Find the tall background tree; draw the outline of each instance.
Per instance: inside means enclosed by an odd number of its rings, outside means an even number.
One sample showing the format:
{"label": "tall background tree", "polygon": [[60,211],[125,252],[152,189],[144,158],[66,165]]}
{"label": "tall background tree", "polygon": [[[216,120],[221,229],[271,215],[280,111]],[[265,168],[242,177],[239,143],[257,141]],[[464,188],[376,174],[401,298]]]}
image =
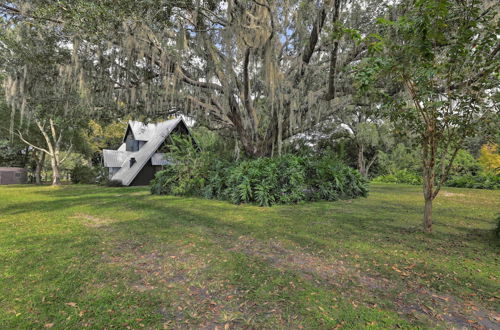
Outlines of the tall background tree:
{"label": "tall background tree", "polygon": [[238,138],[242,150],[249,156],[267,156],[281,153],[283,142],[292,136],[306,131],[328,118],[337,110],[352,102],[353,89],[351,82],[352,68],[366,51],[366,45],[361,42],[360,35],[371,33],[375,24],[372,16],[383,14],[386,7],[386,2],[368,0],[348,4],[345,0],[303,1],[269,1],[243,0],[194,2],[188,1],[154,1],[103,1],[97,2],[63,1],[50,5],[44,2],[34,2],[28,7],[14,1],[3,10],[12,17],[36,18],[48,25],[57,25],[71,37],[74,53],[73,67],[78,73],[78,85],[90,92],[88,98],[96,108],[123,107],[123,110],[145,113],[151,117],[182,113],[213,129],[229,131]]}
{"label": "tall background tree", "polygon": [[[60,168],[66,157],[62,155],[63,149],[72,149],[72,137],[81,124],[81,117],[84,113],[80,99],[85,96],[74,87],[72,72],[70,68],[71,58],[66,39],[62,37],[57,30],[51,27],[34,26],[24,22],[12,28],[4,30],[0,35],[1,48],[6,76],[5,83],[5,97],[12,110],[11,125],[11,134],[16,134],[20,140],[32,149],[45,154],[49,157],[52,170],[52,185],[60,184],[61,179]],[[43,164],[43,157],[39,156],[39,161]],[[19,117],[19,124],[14,120]]]}

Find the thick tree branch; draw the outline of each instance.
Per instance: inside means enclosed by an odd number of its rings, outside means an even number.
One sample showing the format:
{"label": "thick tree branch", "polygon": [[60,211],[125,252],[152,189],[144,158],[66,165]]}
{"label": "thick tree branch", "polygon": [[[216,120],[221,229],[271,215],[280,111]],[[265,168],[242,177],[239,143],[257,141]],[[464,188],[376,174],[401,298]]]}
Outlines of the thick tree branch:
{"label": "thick tree branch", "polygon": [[326,16],[326,8],[330,1],[329,0],[325,0],[325,3],[319,11],[310,34],[308,42],[305,47],[303,52],[302,59],[303,64],[309,64],[310,61],[317,43],[319,39],[319,36],[322,30]]}
{"label": "thick tree branch", "polygon": [[[338,41],[339,36],[336,36],[336,39],[333,44],[333,47],[330,54],[330,59],[328,81],[328,91],[325,97],[326,100],[331,100],[335,98],[335,83],[337,67],[337,59],[339,47],[339,39]],[[334,9],[332,17],[332,25],[334,26],[334,30],[338,35],[338,29],[337,27],[339,19],[340,13],[340,0],[334,0]]]}
{"label": "thick tree branch", "polygon": [[64,22],[63,21],[56,19],[49,18],[32,15],[28,13],[24,13],[20,10],[14,7],[8,5],[4,3],[0,4],[0,9],[4,9],[2,10],[8,15],[14,15],[32,19],[43,20],[55,23],[61,24]]}
{"label": "thick tree branch", "polygon": [[41,151],[49,155],[51,155],[49,151],[43,148],[39,147],[28,141],[23,137],[22,133],[21,133],[18,129],[17,134],[21,140],[22,141],[26,144],[32,147],[37,150]]}
{"label": "thick tree branch", "polygon": [[60,160],[59,164],[61,164],[67,159],[71,152],[73,145],[70,141],[70,145],[67,151],[66,152],[65,156]]}
{"label": "thick tree branch", "polygon": [[250,48],[246,48],[244,57],[243,68],[243,101],[248,114],[250,117],[253,131],[256,132],[257,130],[258,122],[257,113],[253,107],[251,98],[250,94],[249,71],[248,69],[250,56]]}

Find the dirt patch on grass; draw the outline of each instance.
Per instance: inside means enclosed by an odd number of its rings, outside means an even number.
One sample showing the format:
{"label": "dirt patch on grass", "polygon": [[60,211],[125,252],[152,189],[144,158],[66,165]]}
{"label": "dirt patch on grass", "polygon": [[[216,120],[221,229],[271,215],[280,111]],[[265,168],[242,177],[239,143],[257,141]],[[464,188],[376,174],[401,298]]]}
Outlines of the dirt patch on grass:
{"label": "dirt patch on grass", "polygon": [[153,290],[161,286],[172,288],[179,283],[184,283],[190,278],[196,278],[207,268],[207,262],[194,253],[189,252],[190,246],[184,246],[170,247],[165,244],[153,250],[148,250],[146,244],[130,242],[115,242],[113,249],[112,254],[105,254],[103,257],[107,263],[115,267],[123,268],[129,273],[135,274],[133,282],[130,283],[130,287],[141,292]]}
{"label": "dirt patch on grass", "polygon": [[342,288],[346,282],[354,278],[359,282],[373,289],[379,289],[383,290],[387,288],[388,284],[387,279],[371,277],[362,274],[343,260],[331,260],[327,262],[322,258],[299,250],[293,250],[283,247],[282,243],[276,240],[272,240],[265,244],[249,237],[243,236],[239,236],[236,244],[229,250],[234,251],[242,252],[246,254],[259,257],[271,263],[276,267],[282,270],[290,270],[297,271],[303,275],[306,279],[310,280],[317,278],[327,281],[332,285]]}
{"label": "dirt patch on grass", "polygon": [[145,251],[147,247],[140,245],[123,244],[115,251],[113,256],[105,256],[106,261],[117,267],[125,269],[128,273],[133,272],[134,276],[130,281],[129,287],[133,290],[142,293],[165,298],[165,304],[156,311],[164,317],[164,328],[181,328],[222,329],[238,327],[254,328],[258,325],[254,323],[260,318],[255,315],[269,311],[245,299],[248,292],[243,291],[222,276],[211,273],[214,255],[206,255],[193,244],[182,246],[171,246],[163,245],[152,251]]}
{"label": "dirt patch on grass", "polygon": [[277,240],[262,242],[250,237],[242,236],[233,245],[230,250],[261,258],[280,269],[297,272],[305,279],[320,284],[336,287],[341,294],[351,300],[353,304],[362,303],[370,307],[375,307],[373,300],[378,298],[392,301],[398,313],[408,318],[436,326],[442,323],[455,328],[500,329],[500,315],[488,310],[450,295],[439,294],[421,286],[417,286],[411,282],[396,283],[384,277],[365,273],[345,260],[330,260],[296,249],[285,248],[282,243]]}
{"label": "dirt patch on grass", "polygon": [[464,197],[467,195],[460,193],[454,193],[446,191],[442,191],[441,194],[442,196],[447,197]]}
{"label": "dirt patch on grass", "polygon": [[[190,244],[184,245],[148,243],[129,241],[114,241],[111,255],[105,256],[107,262],[128,273],[129,287],[134,291],[144,294],[165,298],[165,303],[156,311],[163,316],[165,328],[203,328],[208,329],[242,327],[258,328],[262,321],[284,327],[299,326],[300,320],[285,320],[279,304],[260,306],[247,297],[248,292],[225,279],[225,275],[217,273],[215,266],[224,255]],[[402,281],[391,280],[357,264],[354,255],[345,255],[331,258],[322,254],[313,254],[298,246],[285,244],[276,238],[264,242],[248,236],[235,237],[230,235],[216,237],[222,249],[258,258],[283,271],[293,271],[306,280],[331,289],[356,305],[362,305],[372,308],[393,309],[402,316],[418,324],[459,328],[498,329],[498,317],[495,313],[450,295],[439,294],[404,278],[407,274],[402,274]],[[411,272],[411,269],[401,268],[402,273]]]}
{"label": "dirt patch on grass", "polygon": [[436,323],[442,322],[449,326],[461,329],[467,328],[474,329],[500,329],[500,315],[470,302],[463,301],[455,296],[447,294],[439,294],[426,288],[421,288],[401,292],[395,302],[398,307],[399,311],[419,319],[426,319]]}
{"label": "dirt patch on grass", "polygon": [[109,218],[103,218],[87,214],[77,214],[71,218],[83,220],[84,220],[84,225],[88,227],[94,227],[94,228],[107,226],[112,223],[116,221],[116,220]]}
{"label": "dirt patch on grass", "polygon": [[150,290],[164,285],[171,288],[177,285],[183,285],[191,278],[196,278],[207,266],[205,261],[193,254],[188,254],[181,251],[169,252],[164,252],[155,251],[142,255],[137,255],[137,257],[128,261],[127,267],[133,270],[135,274],[139,275],[138,283],[132,286],[140,291]]}

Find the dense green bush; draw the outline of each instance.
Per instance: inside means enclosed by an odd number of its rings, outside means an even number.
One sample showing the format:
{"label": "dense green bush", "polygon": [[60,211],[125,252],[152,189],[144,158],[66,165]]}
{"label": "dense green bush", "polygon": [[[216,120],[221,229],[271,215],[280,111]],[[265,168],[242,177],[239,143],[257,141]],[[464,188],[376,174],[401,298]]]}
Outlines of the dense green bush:
{"label": "dense green bush", "polygon": [[405,184],[418,185],[422,184],[422,176],[414,172],[409,171],[405,169],[397,170],[392,173],[384,175],[379,176],[373,179],[372,182],[383,183],[394,183]]}
{"label": "dense green bush", "polygon": [[452,187],[472,188],[477,189],[500,189],[500,176],[493,173],[480,172],[475,175],[468,174],[459,176],[454,176],[446,182],[446,185]]}
{"label": "dense green bush", "polygon": [[72,183],[79,184],[95,184],[97,179],[97,170],[91,167],[86,166],[78,164],[70,172],[71,178]]}
{"label": "dense green bush", "polygon": [[206,168],[206,174],[205,185],[202,191],[202,196],[209,199],[219,199],[226,200],[230,199],[230,192],[228,184],[228,179],[233,169],[236,164],[230,162],[226,160],[219,160],[218,158],[206,156],[206,160],[208,161],[208,165]]}
{"label": "dense green bush", "polygon": [[256,203],[262,206],[270,206],[276,204],[289,204],[307,200],[335,200],[341,198],[352,198],[368,195],[367,182],[357,171],[337,161],[326,158],[314,159],[292,155],[288,155],[272,158],[262,158],[237,162],[222,161],[217,159],[210,153],[200,152],[197,156],[188,160],[179,160],[173,165],[158,173],[151,184],[151,193],[156,194],[166,194],[192,196],[199,196],[207,198],[230,200],[234,203]]}
{"label": "dense green bush", "polygon": [[200,150],[195,147],[192,140],[186,137],[174,136],[172,145],[170,147],[172,156],[175,160],[172,165],[167,166],[161,171],[157,173],[151,183],[151,192],[154,194],[166,194],[190,196],[202,196],[215,199],[222,189],[223,182],[221,180],[217,181],[217,175],[219,171],[223,171],[224,165],[214,157],[212,153]]}
{"label": "dense green bush", "polygon": [[175,170],[173,166],[168,166],[170,167],[165,167],[165,169],[156,173],[155,178],[151,181],[150,186],[150,190],[152,194],[156,194],[160,195],[165,194],[173,194],[173,186],[177,184],[178,180],[178,177]]}
{"label": "dense green bush", "polygon": [[229,195],[233,203],[244,203],[255,202],[262,206],[269,206],[275,204],[285,204],[296,203],[305,199],[306,184],[305,175],[305,167],[300,157],[289,155],[273,158],[262,158],[251,160],[241,162],[230,171],[228,178],[228,185]]}
{"label": "dense green bush", "polygon": [[307,200],[333,200],[351,198],[361,196],[366,197],[368,193],[367,181],[358,171],[347,166],[342,163],[331,158],[326,157],[324,158],[306,160],[307,182]]}
{"label": "dense green bush", "polygon": [[[457,153],[449,173],[450,176],[456,176],[469,174],[470,175],[475,175],[481,171],[481,167],[480,164],[474,157],[471,153],[465,150],[459,150]],[[440,161],[438,161],[437,165],[438,169],[440,165]]]}
{"label": "dense green bush", "polygon": [[418,147],[416,148],[411,148],[402,143],[398,143],[387,152],[380,150],[378,153],[377,163],[379,170],[378,174],[383,175],[392,174],[402,170],[406,170],[412,173],[417,173],[421,172],[422,165],[420,159],[421,152]]}

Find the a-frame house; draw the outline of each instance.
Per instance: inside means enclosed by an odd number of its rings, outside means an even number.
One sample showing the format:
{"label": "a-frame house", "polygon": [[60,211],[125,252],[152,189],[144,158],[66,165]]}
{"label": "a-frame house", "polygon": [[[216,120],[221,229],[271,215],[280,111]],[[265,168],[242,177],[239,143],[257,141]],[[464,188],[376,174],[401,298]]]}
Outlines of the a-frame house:
{"label": "a-frame house", "polygon": [[188,127],[182,118],[179,118],[157,123],[150,123],[146,124],[136,121],[129,121],[121,146],[116,150],[103,150],[103,154],[104,166],[109,169],[109,180],[118,181],[124,186],[148,185],[157,171],[161,170],[163,166],[171,164],[165,153],[158,152],[169,142],[167,138],[173,133],[184,134],[190,134]]}

